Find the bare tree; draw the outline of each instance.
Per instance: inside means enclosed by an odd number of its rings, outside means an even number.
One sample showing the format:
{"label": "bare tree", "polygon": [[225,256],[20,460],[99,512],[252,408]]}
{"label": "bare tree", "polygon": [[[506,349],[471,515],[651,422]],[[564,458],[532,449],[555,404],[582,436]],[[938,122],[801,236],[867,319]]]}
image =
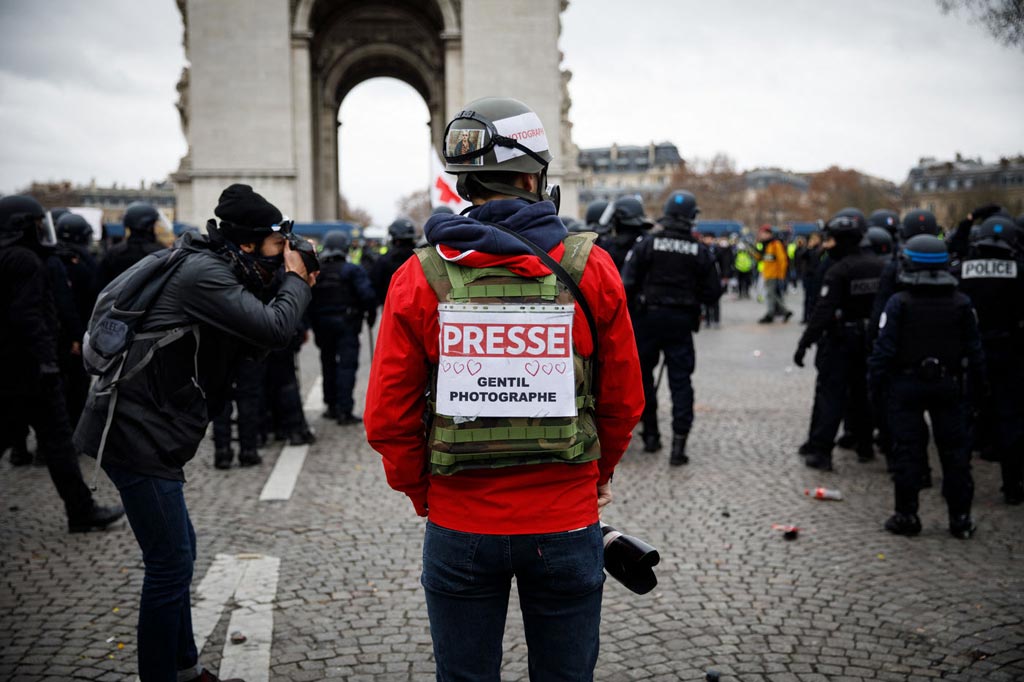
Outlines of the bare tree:
{"label": "bare tree", "polygon": [[421,228],[425,223],[432,213],[432,207],[430,197],[430,193],[426,190],[421,190],[409,194],[401,198],[396,202],[399,214],[410,219],[416,225]]}
{"label": "bare tree", "polygon": [[352,223],[361,227],[368,227],[372,222],[372,217],[369,212],[360,207],[355,207],[350,205],[343,195],[339,193],[338,202],[338,214],[341,220]]}
{"label": "bare tree", "polygon": [[1024,0],[935,0],[944,14],[966,12],[970,21],[981,24],[996,40],[1005,45],[1024,48]]}

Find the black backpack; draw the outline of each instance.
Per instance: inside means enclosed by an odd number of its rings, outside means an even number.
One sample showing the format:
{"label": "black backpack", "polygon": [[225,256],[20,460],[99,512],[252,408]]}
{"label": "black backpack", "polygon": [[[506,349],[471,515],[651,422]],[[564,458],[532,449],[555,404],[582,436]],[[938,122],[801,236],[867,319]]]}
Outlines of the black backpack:
{"label": "black backpack", "polygon": [[[165,329],[144,332],[138,331],[148,311],[168,282],[193,249],[183,245],[153,253],[143,258],[108,284],[99,294],[82,343],[82,356],[85,369],[97,378],[91,390],[98,395],[110,395],[107,414],[98,449],[92,485],[94,490],[108,433],[115,412],[118,385],[130,379],[147,366],[158,350],[189,334],[195,337],[197,354],[199,343],[199,326],[183,320],[181,324]],[[134,342],[147,342],[146,351],[130,367],[127,363],[128,354]]]}

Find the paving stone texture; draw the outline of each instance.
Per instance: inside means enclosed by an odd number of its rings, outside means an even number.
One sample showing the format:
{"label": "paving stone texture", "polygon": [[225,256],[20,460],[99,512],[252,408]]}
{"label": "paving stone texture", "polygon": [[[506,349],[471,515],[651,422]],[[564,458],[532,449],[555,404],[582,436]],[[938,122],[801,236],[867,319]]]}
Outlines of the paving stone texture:
{"label": "paving stone texture", "polygon": [[[923,534],[916,538],[893,537],[881,530],[893,497],[882,460],[859,465],[851,451],[836,451],[837,472],[824,474],[805,469],[795,450],[806,434],[815,371],[792,368],[791,357],[801,328],[798,324],[759,326],[760,306],[723,300],[723,326],[697,335],[696,424],[690,439],[691,465],[670,469],[667,453],[643,454],[637,437],[616,473],[613,502],[604,519],[660,548],[659,585],[649,596],[635,596],[610,579],[606,585],[597,680],[700,680],[710,667],[737,681],[970,680],[1024,680],[1024,508],[1003,505],[996,464],[975,460],[977,537],[963,542],[948,536],[937,459],[932,451],[937,486],[922,495]],[[187,470],[186,495],[199,540],[195,586],[218,553],[263,553],[281,558],[281,570],[275,602],[270,680],[428,680],[433,678],[430,634],[419,580],[423,527],[406,498],[388,489],[378,457],[367,445],[360,426],[341,427],[320,419],[318,409],[312,421],[318,433],[290,501],[260,502],[258,497],[281,446],[267,447],[263,466],[222,472],[212,467],[212,444],[206,441]],[[137,606],[143,573],[139,550],[124,523],[107,532],[72,536],[65,532],[58,498],[43,468],[12,468],[6,458],[0,464],[0,679],[20,681],[84,679],[106,682],[134,679]],[[513,603],[506,632],[503,680],[526,679],[526,653],[518,607]],[[225,611],[202,655],[205,664],[216,670],[224,646],[229,611]],[[821,502],[804,497],[804,488],[824,485],[842,490],[843,502]],[[310,386],[317,363],[311,343],[301,354],[304,387]],[[796,541],[784,541],[773,522],[800,526]],[[97,499],[112,503],[117,492],[103,479]],[[669,431],[667,386],[661,404],[663,431]],[[359,405],[366,381],[365,361],[357,391]]]}

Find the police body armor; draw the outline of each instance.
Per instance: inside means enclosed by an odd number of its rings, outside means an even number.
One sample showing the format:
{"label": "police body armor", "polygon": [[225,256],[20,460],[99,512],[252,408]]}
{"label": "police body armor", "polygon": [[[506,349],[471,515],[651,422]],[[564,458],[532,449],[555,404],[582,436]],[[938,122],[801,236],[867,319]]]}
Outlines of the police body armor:
{"label": "police body armor", "polygon": [[[460,333],[446,331],[445,315],[475,322],[491,314],[514,320],[516,315],[560,311],[571,323],[575,302],[571,292],[552,274],[542,278],[523,278],[504,268],[466,268],[445,260],[430,246],[415,250],[428,282],[438,298],[441,323],[441,366],[432,367],[429,430],[430,467],[433,474],[449,475],[463,470],[496,468],[551,463],[579,464],[600,458],[592,385],[592,364],[596,359],[582,357],[571,346],[563,362],[544,362],[542,358],[525,362],[526,379],[489,376],[479,370],[481,363],[471,357],[465,362],[445,362],[446,335]],[[566,416],[504,416],[518,405],[533,405],[528,409],[538,410],[532,376],[540,380],[559,373],[575,387],[567,397],[571,407]],[[447,415],[441,405],[447,393],[439,395],[439,384],[456,370],[463,381],[472,376],[480,387],[466,392],[466,399],[477,399],[479,415]],[[564,239],[565,251],[560,264],[578,284],[596,235],[592,233],[576,233]],[[513,327],[507,327],[509,340],[513,338]]]}
{"label": "police body armor", "polygon": [[901,301],[901,318],[898,333],[900,340],[897,364],[904,372],[912,372],[921,378],[932,379],[947,375],[959,375],[962,371],[963,348],[961,340],[962,314],[973,314],[966,297],[956,295],[955,290],[923,296],[907,290],[895,294]]}
{"label": "police body armor", "polygon": [[700,306],[696,294],[698,282],[699,257],[702,247],[689,233],[668,230],[646,237],[651,240],[650,267],[644,278],[641,294],[647,306],[658,306],[685,309],[695,309]]}
{"label": "police body armor", "polygon": [[969,296],[977,312],[979,331],[983,339],[1011,338],[1020,332],[1019,307],[1019,299],[1021,291],[1019,264],[1010,254],[1003,258],[971,258],[962,262],[960,269],[960,290]]}
{"label": "police body armor", "polygon": [[351,275],[346,273],[346,269],[353,269],[359,267],[343,260],[332,260],[324,263],[322,267],[315,286],[312,290],[314,302],[312,307],[317,317],[332,316],[354,317],[362,314],[355,288]]}

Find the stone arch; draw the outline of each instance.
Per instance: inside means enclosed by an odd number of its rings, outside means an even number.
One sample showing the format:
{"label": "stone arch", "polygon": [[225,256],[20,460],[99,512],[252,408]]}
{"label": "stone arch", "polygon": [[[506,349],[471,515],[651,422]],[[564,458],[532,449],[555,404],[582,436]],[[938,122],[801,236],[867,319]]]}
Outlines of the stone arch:
{"label": "stone arch", "polygon": [[316,215],[333,218],[337,214],[338,174],[338,112],[345,95],[359,83],[374,77],[392,77],[408,83],[422,96],[430,114],[431,137],[438,145],[443,129],[447,97],[445,81],[446,51],[458,30],[458,7],[450,0],[305,0],[298,0],[293,13],[293,36],[301,35],[308,39],[312,125],[313,194]]}

